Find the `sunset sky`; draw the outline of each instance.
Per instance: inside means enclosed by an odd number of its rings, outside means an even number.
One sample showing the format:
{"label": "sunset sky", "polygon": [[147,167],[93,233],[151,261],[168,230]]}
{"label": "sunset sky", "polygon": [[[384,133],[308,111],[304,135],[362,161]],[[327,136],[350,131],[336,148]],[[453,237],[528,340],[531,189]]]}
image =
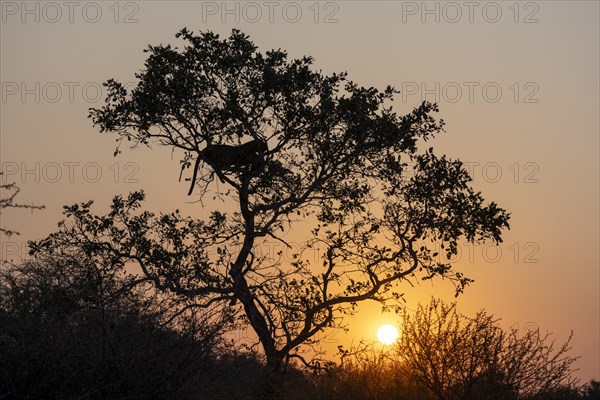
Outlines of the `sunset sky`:
{"label": "sunset sky", "polygon": [[[598,1],[476,2],[345,1],[341,2],[219,2],[183,1],[14,2],[1,0],[0,57],[2,93],[0,122],[2,183],[15,182],[22,188],[18,201],[46,205],[43,211],[10,210],[2,214],[1,225],[21,231],[20,237],[2,238],[1,258],[25,257],[27,240],[43,237],[55,229],[64,205],[93,199],[100,213],[114,195],[144,188],[149,209],[169,211],[177,208],[195,217],[204,217],[201,205],[187,195],[188,184],[178,182],[179,162],[166,148],[127,150],[114,159],[115,137],[98,133],[87,117],[89,107],[99,107],[103,102],[101,83],[110,78],[131,83],[148,55],[142,51],[149,44],[180,44],[174,36],[179,29],[210,30],[226,35],[234,28],[242,29],[264,51],[279,47],[288,51],[291,57],[314,56],[315,67],[327,73],[348,71],[350,79],[362,85],[383,88],[389,84],[403,91],[395,100],[395,109],[405,114],[424,100],[438,101],[447,132],[428,144],[438,153],[461,159],[471,168],[474,187],[512,213],[511,226],[499,248],[462,245],[455,265],[476,281],[457,300],[461,312],[471,314],[482,308],[502,319],[504,327],[528,327],[533,323],[563,340],[574,330],[573,355],[582,355],[577,365],[581,379],[600,379],[599,95],[600,7]],[[337,332],[323,342],[331,348],[374,337],[381,324],[399,322],[394,314],[381,314],[379,305],[364,303],[358,315],[349,321],[349,332]],[[452,284],[438,279],[405,289],[409,309],[433,296],[454,300]]]}

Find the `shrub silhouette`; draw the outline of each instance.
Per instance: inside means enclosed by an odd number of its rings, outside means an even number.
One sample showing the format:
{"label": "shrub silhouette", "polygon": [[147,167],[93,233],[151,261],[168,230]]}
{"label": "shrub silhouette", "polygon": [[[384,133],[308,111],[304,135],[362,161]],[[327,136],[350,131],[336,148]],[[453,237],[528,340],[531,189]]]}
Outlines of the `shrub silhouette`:
{"label": "shrub silhouette", "polygon": [[574,387],[576,380],[572,379],[573,364],[578,358],[569,355],[572,334],[565,343],[556,348],[550,333],[542,334],[538,328],[518,330],[514,327],[505,332],[493,316],[482,310],[471,318],[459,313],[455,303],[449,304],[434,298],[428,305],[419,305],[414,313],[405,312],[402,321],[402,334],[394,349],[394,355],[404,363],[411,376],[429,389],[441,400],[467,399],[513,400],[531,398],[567,387]]}
{"label": "shrub silhouette", "polygon": [[195,393],[183,393],[188,380],[197,381],[212,367],[226,322],[198,313],[175,319],[168,326],[163,323],[170,318],[168,303],[157,293],[142,287],[109,298],[112,289],[120,286],[122,277],[111,275],[97,264],[100,260],[91,260],[81,252],[70,253],[65,249],[52,248],[19,265],[3,263],[0,276],[0,397],[29,399],[130,398],[197,398]]}

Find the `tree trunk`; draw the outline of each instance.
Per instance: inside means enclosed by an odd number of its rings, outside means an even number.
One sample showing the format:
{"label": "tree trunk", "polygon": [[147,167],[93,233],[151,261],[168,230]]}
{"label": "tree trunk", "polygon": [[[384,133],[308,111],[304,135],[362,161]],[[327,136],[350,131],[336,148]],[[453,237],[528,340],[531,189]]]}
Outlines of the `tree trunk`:
{"label": "tree trunk", "polygon": [[284,378],[283,361],[281,357],[270,358],[272,359],[267,358],[267,366],[264,377],[261,398],[265,400],[284,400],[284,395],[283,390]]}

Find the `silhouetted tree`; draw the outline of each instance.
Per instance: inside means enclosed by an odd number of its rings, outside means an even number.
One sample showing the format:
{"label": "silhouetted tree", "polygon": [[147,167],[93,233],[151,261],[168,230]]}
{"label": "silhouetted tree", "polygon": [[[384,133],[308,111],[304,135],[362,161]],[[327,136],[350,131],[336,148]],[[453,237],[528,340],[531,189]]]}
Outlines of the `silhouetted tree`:
{"label": "silhouetted tree", "polygon": [[[488,203],[468,185],[471,179],[461,162],[435,156],[432,148],[418,153],[417,143],[443,131],[443,123],[430,116],[439,109],[426,101],[406,116],[398,116],[389,104],[397,91],[389,86],[383,91],[362,87],[347,79],[346,73],[327,75],[313,69],[311,57],[290,60],[282,49],[260,53],[247,36],[236,30],[225,40],[210,31],[196,35],[184,28],[176,35],[186,42],[182,49],[169,45],[149,46],[145,68],[137,75],[138,85],[130,91],[114,80],[107,81],[106,106],[90,110],[90,117],[100,130],[116,134],[120,145],[124,139],[135,146],[157,143],[181,154],[182,172],[191,167],[191,185],[203,200],[210,193],[227,204],[202,221],[175,213],[160,215],[138,211],[143,195],[136,193],[125,199],[117,197],[107,215],[94,217],[87,206],[67,209],[72,222],[50,240],[77,241],[111,254],[119,262],[135,262],[142,270],[140,281],[152,282],[160,289],[194,300],[196,308],[217,304],[240,311],[255,332],[271,369],[280,371],[292,357],[300,357],[299,346],[314,343],[319,332],[342,323],[338,316],[354,313],[357,302],[374,299],[385,304],[399,296],[393,286],[408,278],[445,276],[455,282],[459,293],[470,280],[452,268],[446,259],[457,252],[458,240],[501,242],[501,230],[508,226],[508,214],[494,203]],[[284,238],[298,220],[313,224],[306,242],[295,247]],[[291,249],[288,258],[265,257],[259,246],[274,239]],[[322,257],[316,266],[308,259],[306,250],[317,249]],[[249,152],[240,155],[242,146],[251,142],[264,144],[243,147]],[[445,252],[440,258],[432,248],[439,245]],[[218,162],[213,155],[218,154],[227,162]]]}
{"label": "silhouetted tree", "polygon": [[544,394],[578,390],[575,386],[576,380],[572,378],[573,364],[578,358],[568,355],[572,334],[563,345],[556,349],[550,334],[542,334],[539,329],[519,330],[513,327],[508,331],[502,330],[495,318],[481,310],[472,319],[457,312],[455,303],[447,304],[440,300],[432,300],[427,306],[419,305],[414,314],[405,311],[402,326],[402,334],[394,349],[394,355],[402,361],[412,376],[428,388],[441,400],[493,400],[508,400],[528,398],[547,398]]}

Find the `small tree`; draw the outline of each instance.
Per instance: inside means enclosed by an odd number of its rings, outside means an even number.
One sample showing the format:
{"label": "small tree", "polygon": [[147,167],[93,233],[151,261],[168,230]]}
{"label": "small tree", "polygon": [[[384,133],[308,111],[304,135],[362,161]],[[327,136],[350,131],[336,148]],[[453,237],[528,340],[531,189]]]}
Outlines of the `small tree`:
{"label": "small tree", "polygon": [[469,318],[457,312],[455,303],[447,304],[440,300],[432,300],[428,306],[419,305],[414,314],[404,313],[402,334],[394,350],[395,356],[405,363],[406,369],[422,384],[426,386],[441,400],[493,399],[506,400],[529,398],[567,386],[574,387],[575,380],[571,377],[572,367],[577,358],[569,355],[571,337],[556,350],[550,334],[541,334],[539,328],[522,331],[512,327],[508,332],[501,330],[497,319],[483,311],[478,312],[474,318]]}
{"label": "small tree", "polygon": [[[0,215],[3,209],[8,208],[23,208],[32,210],[37,209],[41,209],[46,208],[43,206],[36,205],[30,204],[24,204],[15,202],[15,197],[19,194],[20,190],[19,186],[14,182],[6,183],[2,175],[5,173],[0,172],[0,178],[3,182],[0,182]],[[5,228],[0,226],[0,233],[1,233],[7,236],[17,235],[20,233],[9,228]]]}
{"label": "small tree", "polygon": [[[438,106],[425,102],[406,116],[398,116],[389,104],[397,91],[389,86],[384,91],[362,87],[348,80],[345,73],[327,75],[313,69],[310,56],[290,61],[283,50],[260,53],[247,36],[236,30],[225,40],[210,32],[195,35],[183,28],[176,36],[187,42],[181,50],[170,45],[150,46],[144,69],[137,75],[138,85],[130,91],[114,80],[108,80],[106,106],[89,111],[95,126],[135,145],[156,143],[180,152],[183,172],[191,167],[190,194],[195,188],[204,201],[208,193],[228,203],[203,221],[184,217],[177,213],[158,216],[148,212],[135,213],[144,195],[132,194],[128,199],[116,198],[110,213],[99,217],[89,214],[89,207],[67,209],[75,222],[51,240],[75,240],[111,253],[117,259],[137,262],[145,281],[153,282],[157,287],[194,300],[197,307],[218,304],[240,311],[255,332],[271,369],[280,370],[291,357],[300,357],[299,346],[316,342],[315,334],[341,323],[338,316],[354,312],[357,303],[368,299],[387,303],[398,296],[393,285],[417,275],[427,279],[442,275],[455,281],[459,293],[470,280],[452,269],[446,258],[457,252],[458,240],[500,242],[502,229],[508,226],[508,214],[494,203],[486,204],[481,194],[469,188],[470,177],[461,162],[435,156],[433,149],[418,153],[416,144],[441,132],[444,124],[431,116]],[[285,241],[285,235],[299,219],[314,224],[305,244],[295,247]],[[267,240],[276,240],[294,251],[288,259],[261,256],[257,248]],[[321,252],[320,266],[312,263],[302,251],[313,248]],[[445,256],[440,258],[432,248],[440,244]]]}

